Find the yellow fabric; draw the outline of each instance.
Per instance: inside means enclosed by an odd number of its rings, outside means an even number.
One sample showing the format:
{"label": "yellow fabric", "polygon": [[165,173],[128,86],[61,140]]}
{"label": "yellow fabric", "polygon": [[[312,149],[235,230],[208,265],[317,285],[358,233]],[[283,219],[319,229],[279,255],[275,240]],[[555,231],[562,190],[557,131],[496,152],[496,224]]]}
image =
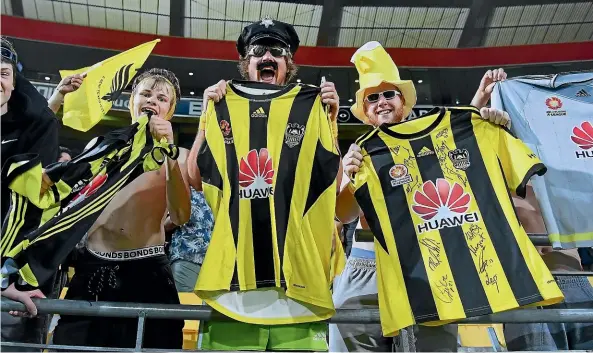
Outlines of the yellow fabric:
{"label": "yellow fabric", "polygon": [[488,331],[491,327],[495,331],[498,342],[504,347],[506,347],[506,343],[504,337],[502,324],[461,324],[458,326],[458,330],[460,341],[460,345],[463,347],[492,347],[492,343]]}
{"label": "yellow fabric", "polygon": [[342,244],[339,235],[337,227],[333,235],[335,243],[334,250],[331,256],[330,279],[330,286],[335,277],[341,274],[345,267],[346,263],[346,255]]}
{"label": "yellow fabric", "polygon": [[403,109],[403,114],[406,118],[410,113],[417,100],[415,87],[412,81],[408,80],[401,80],[398,69],[392,59],[379,42],[373,41],[367,43],[356,51],[351,60],[355,65],[359,75],[359,83],[360,87],[356,94],[356,101],[351,108],[352,113],[360,120],[365,123],[369,122],[364,110],[365,89],[376,87],[384,82],[393,84],[400,90],[404,98],[405,102]]}
{"label": "yellow fabric", "polygon": [[133,48],[102,61],[90,67],[77,70],[60,70],[62,78],[72,74],[81,74],[86,73],[86,77],[78,90],[65,96],[63,122],[67,126],[80,131],[86,132],[96,125],[111,108],[113,102],[132,80],[136,73],[142,66],[160,38]]}
{"label": "yellow fabric", "polygon": [[[374,233],[378,272],[379,305],[383,332],[386,336],[394,335],[399,329],[418,323],[436,325],[467,317],[508,310],[527,305],[547,305],[561,302],[563,296],[548,269],[517,219],[507,187],[517,192],[532,174],[543,167],[540,160],[519,140],[503,129],[480,118],[476,108],[447,109],[437,110],[433,114],[404,123],[378,129],[366,135],[357,142],[362,147],[363,161],[361,169],[354,177],[355,195]],[[468,164],[458,164],[465,159]]]}
{"label": "yellow fabric", "polygon": [[[229,86],[225,100],[215,106],[211,101],[201,123],[205,127],[207,148],[202,148],[203,152],[211,154],[212,163],[209,169],[216,170],[216,175],[220,175],[222,189],[215,185],[214,180],[201,169],[204,196],[212,209],[215,221],[210,244],[195,289],[197,294],[218,311],[239,321],[261,324],[285,324],[320,320],[330,317],[335,312],[328,285],[330,278],[331,237],[334,231],[334,220],[336,180],[325,180],[323,175],[311,175],[319,153],[339,161],[329,121],[326,115],[317,90],[305,86],[295,85],[280,96],[265,101],[266,109],[262,112],[262,104],[255,99],[251,101],[237,93]],[[303,304],[315,312],[310,316],[250,317],[222,306],[217,298],[220,294],[228,291],[233,278],[237,279],[240,291],[258,290],[261,273],[256,273],[257,263],[263,259],[254,255],[255,249],[267,240],[268,232],[252,228],[252,202],[265,202],[265,208],[260,212],[268,212],[271,221],[270,230],[271,243],[264,255],[269,268],[273,269],[274,279],[264,279],[270,285],[262,289],[281,289],[281,276],[286,280],[286,296]],[[273,181],[261,189],[238,186],[237,239],[233,238],[233,219],[230,215],[231,196],[230,191],[231,183],[228,160],[235,158],[238,165],[244,164],[243,170],[247,171],[248,156],[262,158],[264,152],[271,159],[270,166],[273,171]],[[285,133],[288,126],[288,120],[294,110],[299,111],[299,117],[306,122],[298,148],[287,148]],[[294,162],[282,158],[284,154],[299,151],[293,185],[276,185],[277,176]],[[305,206],[314,176],[329,184],[305,213]],[[280,207],[289,212],[285,236],[279,239],[276,224],[279,220],[275,214]],[[285,206],[275,205],[278,188],[292,188],[292,197]],[[250,124],[256,124],[267,123],[267,140],[260,139],[260,134],[250,136]],[[267,196],[249,198],[249,192],[262,192]],[[277,244],[284,239],[284,252],[280,253],[281,247]],[[204,163],[206,155],[199,155],[198,162]],[[254,143],[266,148],[259,148],[253,149]],[[229,113],[217,114],[227,108]],[[237,152],[231,155],[230,148]],[[287,163],[284,169],[280,163]]]}

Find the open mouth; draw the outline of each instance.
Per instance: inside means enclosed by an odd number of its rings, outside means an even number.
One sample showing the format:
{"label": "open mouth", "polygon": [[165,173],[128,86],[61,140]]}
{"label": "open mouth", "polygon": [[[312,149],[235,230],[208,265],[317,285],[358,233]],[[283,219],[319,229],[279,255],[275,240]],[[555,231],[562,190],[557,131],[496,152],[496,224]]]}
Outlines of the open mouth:
{"label": "open mouth", "polygon": [[158,115],[156,110],[154,108],[148,107],[144,107],[140,110],[144,113],[145,113],[150,116],[154,115]]}
{"label": "open mouth", "polygon": [[263,82],[273,84],[276,82],[277,66],[278,65],[274,62],[265,62],[258,64],[258,68],[259,78],[260,82]]}

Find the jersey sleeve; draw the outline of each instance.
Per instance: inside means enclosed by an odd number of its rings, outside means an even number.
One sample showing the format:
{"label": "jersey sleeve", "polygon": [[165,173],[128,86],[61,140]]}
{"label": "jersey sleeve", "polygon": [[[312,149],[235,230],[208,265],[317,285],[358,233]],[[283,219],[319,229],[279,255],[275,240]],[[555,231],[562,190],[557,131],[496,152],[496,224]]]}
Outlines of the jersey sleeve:
{"label": "jersey sleeve", "polygon": [[496,152],[508,186],[511,191],[515,192],[517,196],[524,198],[528,181],[534,174],[541,175],[545,174],[547,168],[532,150],[519,139],[512,134],[508,129],[491,124],[489,128],[495,136],[493,136],[497,141]]}

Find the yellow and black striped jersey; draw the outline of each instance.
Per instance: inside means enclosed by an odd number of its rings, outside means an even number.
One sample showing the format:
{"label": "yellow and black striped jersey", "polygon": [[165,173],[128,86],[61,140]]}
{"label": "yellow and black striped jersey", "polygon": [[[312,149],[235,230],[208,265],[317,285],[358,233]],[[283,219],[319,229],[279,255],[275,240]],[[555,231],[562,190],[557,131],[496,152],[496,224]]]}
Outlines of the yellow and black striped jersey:
{"label": "yellow and black striped jersey", "polygon": [[533,304],[544,305],[560,302],[563,297],[551,274],[520,224],[514,210],[509,190],[524,198],[527,181],[532,175],[545,173],[546,168],[530,150],[507,130],[481,119],[477,108],[436,108],[423,117],[399,124],[385,124],[360,138],[357,142],[362,149],[363,163],[352,184],[358,202],[375,237],[378,269],[379,303],[383,333],[387,336],[395,335],[399,329],[417,323],[440,324],[467,317],[487,314]]}
{"label": "yellow and black striped jersey", "polygon": [[[225,99],[216,104],[210,103],[202,124],[206,139],[199,153],[198,161],[205,197],[213,211],[215,223],[210,242],[195,289],[198,295],[218,311],[237,320],[260,324],[280,324],[321,320],[328,318],[335,312],[329,288],[331,244],[334,231],[334,216],[337,172],[339,167],[339,156],[335,145],[330,122],[320,99],[318,87],[296,84],[283,87],[250,82],[229,82]],[[238,295],[253,296],[256,300],[253,304],[245,297],[241,300],[236,299]]]}

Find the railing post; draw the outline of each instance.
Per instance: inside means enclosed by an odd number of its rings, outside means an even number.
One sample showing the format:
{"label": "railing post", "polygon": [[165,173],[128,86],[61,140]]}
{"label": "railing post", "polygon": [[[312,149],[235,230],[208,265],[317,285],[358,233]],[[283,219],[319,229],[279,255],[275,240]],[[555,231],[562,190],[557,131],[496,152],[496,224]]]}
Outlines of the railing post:
{"label": "railing post", "polygon": [[146,313],[144,312],[140,312],[138,318],[138,325],[137,332],[135,349],[139,352],[142,348],[143,338],[145,329]]}

